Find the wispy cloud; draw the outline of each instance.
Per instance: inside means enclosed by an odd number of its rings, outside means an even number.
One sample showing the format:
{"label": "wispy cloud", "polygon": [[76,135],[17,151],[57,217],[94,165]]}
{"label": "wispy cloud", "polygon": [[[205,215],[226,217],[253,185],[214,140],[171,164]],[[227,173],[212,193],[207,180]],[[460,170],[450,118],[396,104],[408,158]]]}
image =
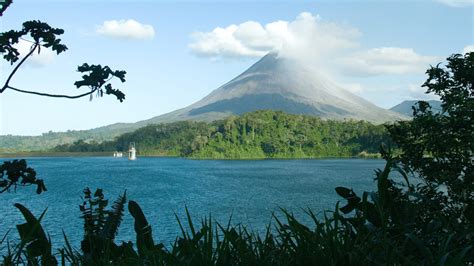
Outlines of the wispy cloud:
{"label": "wispy cloud", "polygon": [[137,21],[132,19],[126,20],[112,20],[104,21],[102,25],[96,27],[96,33],[107,37],[121,39],[153,39],[155,32],[153,26],[141,23]]}
{"label": "wispy cloud", "polygon": [[337,83],[338,85],[347,90],[353,93],[358,94],[362,92],[366,91],[366,89],[362,84],[358,83]]}
{"label": "wispy cloud", "polygon": [[[432,64],[438,63],[439,57],[421,55],[411,48],[389,47],[383,47],[368,49],[361,49],[359,40],[361,35],[359,30],[348,25],[325,21],[319,16],[306,12],[302,12],[292,21],[275,21],[264,25],[255,21],[249,21],[238,24],[233,24],[226,27],[217,27],[208,32],[196,32],[192,34],[193,41],[189,45],[190,50],[198,55],[213,58],[260,57],[269,52],[278,52],[280,56],[300,60],[306,63],[317,65],[326,69],[330,68],[345,75],[360,76],[415,74],[422,74]],[[354,87],[356,91],[362,89]]]}
{"label": "wispy cloud", "polygon": [[386,47],[376,48],[365,51],[358,52],[344,58],[337,59],[342,71],[346,74],[356,76],[368,76],[388,74],[410,74],[423,73],[428,68],[430,64],[435,64],[440,58],[433,56],[424,56],[417,53],[412,48]]}
{"label": "wispy cloud", "polygon": [[446,5],[453,7],[465,7],[474,6],[474,0],[438,0],[436,1]]}
{"label": "wispy cloud", "polygon": [[474,45],[468,45],[464,47],[463,50],[463,54],[470,52],[474,52]]}
{"label": "wispy cloud", "polygon": [[439,96],[436,95],[432,93],[426,93],[427,89],[424,87],[419,86],[421,85],[409,84],[406,91],[406,98],[416,100],[439,100]]}

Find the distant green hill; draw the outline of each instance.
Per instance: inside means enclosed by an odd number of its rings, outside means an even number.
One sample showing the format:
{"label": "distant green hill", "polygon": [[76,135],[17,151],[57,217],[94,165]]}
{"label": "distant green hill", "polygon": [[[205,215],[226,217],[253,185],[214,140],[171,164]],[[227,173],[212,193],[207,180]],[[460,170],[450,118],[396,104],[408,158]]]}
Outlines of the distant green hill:
{"label": "distant green hill", "polygon": [[115,124],[111,126],[88,130],[60,132],[52,132],[44,133],[39,136],[24,136],[4,135],[0,136],[0,153],[5,153],[27,151],[42,151],[49,150],[59,145],[70,143],[72,143],[79,140],[100,142],[112,139],[126,132],[133,131],[137,127],[131,127],[130,124]]}
{"label": "distant green hill", "polygon": [[[399,104],[390,108],[390,110],[401,114],[407,116],[412,117],[413,115],[413,111],[412,106],[416,104],[419,100],[406,100]],[[431,105],[433,112],[441,112],[442,108],[441,105],[441,101],[435,100],[426,101]]]}
{"label": "distant green hill", "polygon": [[63,152],[83,152],[126,151],[130,142],[135,142],[139,155],[157,155],[180,156],[196,158],[235,159],[268,158],[291,158],[338,157],[354,156],[377,153],[379,146],[382,142],[391,143],[383,125],[374,125],[368,122],[349,120],[345,121],[323,120],[317,117],[289,114],[279,111],[255,111],[238,117],[234,116],[210,123],[202,122],[183,121],[164,124],[150,125],[120,136],[113,141],[107,141],[102,143],[81,141],[56,147],[54,151]]}

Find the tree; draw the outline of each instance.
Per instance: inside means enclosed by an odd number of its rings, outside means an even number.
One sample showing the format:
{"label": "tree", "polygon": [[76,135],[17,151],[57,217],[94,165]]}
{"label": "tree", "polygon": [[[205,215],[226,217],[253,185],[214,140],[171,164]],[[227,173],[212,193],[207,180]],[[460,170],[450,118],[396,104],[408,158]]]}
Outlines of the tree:
{"label": "tree", "polygon": [[27,166],[27,162],[24,159],[20,160],[7,161],[0,165],[0,193],[7,191],[13,187],[16,191],[16,187],[19,186],[36,185],[37,187],[36,193],[40,194],[42,192],[47,190],[44,184],[43,180],[36,178],[36,171],[32,168]]}
{"label": "tree", "polygon": [[2,16],[4,11],[7,9],[12,2],[12,0],[4,0],[4,2],[3,0],[1,4],[0,2],[0,16]]}
{"label": "tree", "polygon": [[[442,103],[442,113],[433,112],[428,102],[420,101],[413,107],[413,121],[400,121],[387,127],[391,137],[400,150],[400,154],[396,156],[386,150],[381,151],[387,162],[385,169],[377,171],[377,192],[365,192],[361,199],[353,191],[342,187],[336,188],[337,193],[347,200],[347,205],[338,209],[344,213],[349,213],[355,210],[355,214],[347,218],[357,236],[380,247],[374,249],[374,257],[378,255],[378,264],[404,264],[415,261],[420,261],[424,264],[457,265],[468,264],[474,257],[474,173],[474,144],[474,52],[463,55],[455,54],[447,58],[445,69],[440,64],[427,70],[428,80],[422,85],[427,88],[427,93],[432,92],[440,96]],[[405,180],[406,185],[402,185],[389,177],[390,171],[397,171]],[[400,248],[392,250],[387,254],[394,254],[393,261],[383,256],[387,246]],[[416,182],[410,182],[410,176],[418,178]]]}
{"label": "tree", "polygon": [[[121,103],[125,98],[125,94],[121,91],[112,87],[111,79],[118,78],[122,83],[125,82],[125,71],[121,70],[114,71],[107,66],[83,64],[77,67],[77,71],[83,73],[82,79],[73,83],[77,88],[88,87],[89,91],[76,95],[68,95],[52,94],[30,90],[25,90],[17,88],[11,85],[14,76],[23,64],[36,52],[40,54],[43,49],[50,49],[59,55],[68,49],[66,45],[62,43],[58,37],[64,33],[63,29],[50,27],[47,23],[36,20],[24,22],[21,30],[11,30],[6,32],[0,33],[0,52],[5,60],[10,63],[13,67],[11,71],[0,90],[0,95],[8,90],[47,97],[75,99],[87,96],[92,100],[93,94],[96,93],[97,97],[101,97],[105,94],[110,95],[114,95]],[[36,179],[36,172],[30,167],[28,167],[25,160],[15,160],[13,161],[7,161],[0,165],[0,193],[6,192],[12,187],[16,188],[19,185],[26,185],[37,184],[37,194],[47,190],[41,179]],[[29,52],[20,59],[20,54],[18,50],[15,46],[22,40],[32,43]],[[12,1],[8,0],[0,4],[0,16],[8,8]]]}
{"label": "tree", "polygon": [[[113,78],[118,78],[121,82],[125,82],[125,71],[113,71],[107,66],[83,64],[77,67],[77,71],[83,73],[82,80],[77,81],[73,84],[78,88],[85,86],[91,88],[88,92],[76,95],[64,95],[52,94],[28,90],[18,89],[10,84],[13,77],[24,63],[36,52],[41,54],[41,49],[49,48],[59,54],[68,50],[67,46],[62,43],[58,36],[64,33],[63,29],[50,27],[47,23],[35,20],[36,21],[28,21],[23,23],[23,28],[17,31],[11,30],[0,34],[0,52],[5,60],[14,66],[0,90],[0,94],[9,89],[18,92],[48,97],[65,98],[74,99],[89,96],[92,98],[93,93],[97,93],[97,97],[102,97],[104,93],[116,96],[121,103],[125,98],[125,94],[117,89],[113,89],[112,85],[109,81]],[[20,60],[20,55],[18,49],[14,46],[21,40],[27,41],[31,43],[30,51]]]}
{"label": "tree", "polygon": [[[427,90],[440,96],[442,103],[442,113],[433,112],[430,105],[426,102],[420,101],[413,108],[414,117],[412,121],[399,122],[389,128],[390,134],[402,151],[400,158],[403,163],[419,174],[425,183],[423,189],[427,192],[438,195],[443,203],[439,208],[444,211],[458,217],[464,222],[474,222],[474,134],[474,52],[463,55],[455,54],[447,59],[446,69],[438,65],[427,70],[428,78],[423,85]],[[448,194],[439,194],[445,187]]]}

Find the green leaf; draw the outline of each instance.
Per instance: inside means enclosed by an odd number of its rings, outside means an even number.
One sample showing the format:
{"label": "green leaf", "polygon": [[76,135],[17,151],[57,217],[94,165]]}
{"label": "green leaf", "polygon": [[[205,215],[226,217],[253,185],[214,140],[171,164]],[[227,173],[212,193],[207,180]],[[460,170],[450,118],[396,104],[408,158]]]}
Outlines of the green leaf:
{"label": "green leaf", "polygon": [[352,190],[344,187],[336,187],[335,189],[337,193],[337,194],[346,199],[352,197],[353,197],[354,194]]}
{"label": "green leaf", "polygon": [[130,213],[133,217],[135,219],[134,226],[136,234],[137,242],[137,246],[140,254],[143,254],[154,249],[154,244],[151,227],[148,222],[139,205],[134,201],[129,201],[128,208]]}

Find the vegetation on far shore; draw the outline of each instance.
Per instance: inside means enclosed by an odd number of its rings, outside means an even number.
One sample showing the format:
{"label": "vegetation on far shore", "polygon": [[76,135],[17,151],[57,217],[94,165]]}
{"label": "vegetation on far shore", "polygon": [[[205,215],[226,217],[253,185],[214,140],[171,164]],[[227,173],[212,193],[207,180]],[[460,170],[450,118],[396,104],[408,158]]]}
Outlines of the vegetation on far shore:
{"label": "vegetation on far shore", "polygon": [[74,130],[63,132],[54,132],[50,131],[39,136],[26,136],[4,135],[0,135],[0,154],[34,152],[46,152],[59,145],[70,143],[81,139],[88,140],[93,139],[99,142],[107,141],[124,133],[127,129],[119,128],[114,130],[102,131],[98,129],[94,130]]}
{"label": "vegetation on far shore", "polygon": [[[113,154],[110,152],[20,152],[16,153],[0,153],[0,158],[21,158],[44,157],[111,157]],[[312,157],[298,158],[292,157],[288,158],[284,157],[278,158],[275,157],[271,158],[241,158],[237,159],[229,158],[222,159],[208,158],[189,158],[187,159],[204,160],[260,160],[273,159],[277,160],[279,159],[283,160],[290,159],[347,159],[355,158],[364,159],[381,159],[382,157],[380,153],[368,153],[362,152],[356,156],[344,157],[340,156],[336,157],[332,156],[322,157],[324,156],[316,157]],[[145,155],[140,155],[137,157],[180,157],[166,154],[147,154]],[[126,154],[122,157],[126,158]]]}
{"label": "vegetation on far shore", "polygon": [[129,133],[125,133],[114,140],[100,143],[83,141],[77,141],[72,144],[66,144],[55,147],[54,152],[100,152],[127,151],[129,143],[134,142],[140,155],[145,156],[178,156],[199,159],[252,159],[275,158],[314,158],[337,157],[377,157],[378,148],[381,143],[391,143],[385,125],[376,125],[363,121],[343,121],[323,120],[317,117],[289,114],[279,111],[266,110],[247,113],[239,117],[233,116],[226,119],[209,123],[186,121],[164,124],[150,125]]}
{"label": "vegetation on far shore", "polygon": [[111,156],[111,152],[45,152],[40,151],[36,152],[20,152],[4,153],[0,153],[0,158],[15,158],[36,157],[76,157],[97,156]]}

